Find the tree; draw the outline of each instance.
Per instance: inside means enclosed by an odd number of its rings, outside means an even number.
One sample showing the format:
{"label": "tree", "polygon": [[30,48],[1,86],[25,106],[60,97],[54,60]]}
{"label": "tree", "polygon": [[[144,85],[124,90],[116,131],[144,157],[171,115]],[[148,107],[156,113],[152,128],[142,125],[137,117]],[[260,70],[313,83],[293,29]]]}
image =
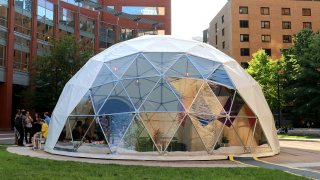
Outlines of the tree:
{"label": "tree", "polygon": [[[78,40],[74,36],[70,37],[65,35],[63,38],[57,39],[49,43],[49,52],[46,51],[43,56],[38,55],[36,59],[32,63],[30,70],[30,87],[20,95],[24,100],[24,105],[30,108],[35,109],[42,111],[49,110],[53,110],[57,101],[56,94],[56,90],[59,97],[65,85],[80,68],[88,61],[92,54],[92,52],[86,51],[80,52],[81,47]],[[53,71],[56,69],[61,71]],[[57,82],[57,88],[55,87]]]}
{"label": "tree", "polygon": [[[280,79],[279,83],[282,83],[280,71],[282,69],[282,65],[278,60],[274,60],[270,59],[266,53],[265,54],[264,50],[260,49],[255,53],[253,55],[254,59],[252,59],[249,63],[248,61],[249,66],[246,70],[259,84],[260,85],[266,99],[271,110],[273,111],[278,109],[278,78]],[[283,97],[282,89],[280,89],[280,101],[281,105],[284,102]]]}
{"label": "tree", "polygon": [[294,107],[294,112],[303,115],[310,114],[314,114],[315,120],[318,121],[318,115],[320,108],[320,51],[320,38],[319,31],[314,32],[310,29],[302,29],[301,31],[293,35],[293,41],[294,43],[293,48],[289,46],[288,50],[281,49],[284,59],[284,76],[287,80],[284,86],[287,101],[293,103]]}

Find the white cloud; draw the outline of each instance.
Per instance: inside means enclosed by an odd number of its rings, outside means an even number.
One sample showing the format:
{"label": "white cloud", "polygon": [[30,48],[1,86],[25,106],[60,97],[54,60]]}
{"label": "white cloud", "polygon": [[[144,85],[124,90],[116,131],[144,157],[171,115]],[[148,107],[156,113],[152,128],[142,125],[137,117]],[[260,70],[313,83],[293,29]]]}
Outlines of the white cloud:
{"label": "white cloud", "polygon": [[187,38],[191,38],[197,36],[203,36],[202,31],[209,27],[210,22],[220,10],[227,2],[227,0],[172,0],[171,11],[172,9],[172,35],[180,35]]}

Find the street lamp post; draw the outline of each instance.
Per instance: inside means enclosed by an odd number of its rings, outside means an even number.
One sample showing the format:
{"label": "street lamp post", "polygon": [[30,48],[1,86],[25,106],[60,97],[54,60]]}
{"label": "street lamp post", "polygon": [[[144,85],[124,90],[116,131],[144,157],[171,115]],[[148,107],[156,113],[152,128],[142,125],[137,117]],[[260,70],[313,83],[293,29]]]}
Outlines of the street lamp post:
{"label": "street lamp post", "polygon": [[275,76],[274,79],[277,79],[278,87],[278,124],[280,128],[281,115],[280,117],[280,87],[279,74],[276,78]]}
{"label": "street lamp post", "polygon": [[56,92],[55,94],[56,104],[58,100],[58,79],[57,81],[58,77],[58,72],[62,70],[60,68],[59,70],[57,67],[51,71],[56,73]]}

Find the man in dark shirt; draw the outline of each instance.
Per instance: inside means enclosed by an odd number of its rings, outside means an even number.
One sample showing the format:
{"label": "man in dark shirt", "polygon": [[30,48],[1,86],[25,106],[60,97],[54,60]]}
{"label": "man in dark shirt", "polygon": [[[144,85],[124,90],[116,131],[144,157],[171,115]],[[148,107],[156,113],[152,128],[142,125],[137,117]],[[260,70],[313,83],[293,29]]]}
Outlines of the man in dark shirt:
{"label": "man in dark shirt", "polygon": [[[85,124],[82,125],[82,132],[81,136],[83,137],[85,134],[84,142],[85,140],[85,143],[88,139],[88,143],[91,143],[92,138],[93,139],[91,131],[90,131],[89,127],[90,125],[88,117],[87,119],[86,117]],[[87,133],[86,135],[85,136],[86,131]],[[87,131],[89,129],[88,133]]]}

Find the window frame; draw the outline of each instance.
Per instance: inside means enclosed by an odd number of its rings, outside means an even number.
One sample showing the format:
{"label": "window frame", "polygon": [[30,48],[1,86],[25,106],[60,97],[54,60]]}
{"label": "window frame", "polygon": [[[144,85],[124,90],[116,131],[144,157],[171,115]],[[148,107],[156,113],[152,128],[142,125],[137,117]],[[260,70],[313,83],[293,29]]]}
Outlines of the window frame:
{"label": "window frame", "polygon": [[[261,28],[265,29],[270,29],[270,21],[261,21]],[[262,22],[264,22],[264,26],[265,26],[265,23],[268,22],[269,23],[269,27],[267,28],[267,27],[262,27]]]}
{"label": "window frame", "polygon": [[[303,29],[312,29],[312,22],[303,22]],[[310,24],[310,28],[305,28],[305,24],[308,23]]]}
{"label": "window frame", "polygon": [[[271,36],[272,35],[261,35],[261,38],[262,42],[271,42]],[[270,40],[268,41],[265,40],[266,38],[265,39],[266,36],[270,36],[269,37]],[[264,39],[263,41],[263,36],[264,38]]]}
{"label": "window frame", "polygon": [[[248,14],[248,6],[239,6],[239,14]],[[242,13],[240,12],[241,8],[246,8],[247,9],[247,13]]]}
{"label": "window frame", "polygon": [[225,49],[225,41],[223,41],[222,46],[223,49]]}
{"label": "window frame", "polygon": [[[282,15],[291,15],[291,9],[289,8],[282,8]],[[289,14],[285,14],[285,10],[289,10]]]}
{"label": "window frame", "polygon": [[218,29],[217,23],[215,23],[215,33],[217,33]]}
{"label": "window frame", "polygon": [[[240,55],[243,56],[250,56],[250,48],[240,48]],[[245,51],[243,50],[248,50],[248,55],[244,55],[246,54],[242,53],[242,50]]]}
{"label": "window frame", "polygon": [[[267,49],[263,49],[264,51],[269,57],[272,56],[272,53],[271,49]],[[269,50],[267,51],[271,50],[270,51],[270,53],[267,53],[266,50]]]}
{"label": "window frame", "polygon": [[[291,29],[291,21],[282,21],[282,29]],[[290,28],[289,26],[289,28],[285,28],[285,23],[289,23]]]}
{"label": "window frame", "polygon": [[[8,24],[9,14],[9,3],[10,2],[6,1],[7,2],[6,7],[4,4],[0,5],[5,7],[7,12],[6,13],[6,19],[1,17],[0,16],[0,26],[7,28],[8,28]],[[5,22],[5,26],[2,26],[1,23],[2,25],[1,21],[4,21]]]}
{"label": "window frame", "polygon": [[218,45],[218,36],[217,35],[215,36],[216,40],[216,45]]}
{"label": "window frame", "polygon": [[[290,35],[283,35],[283,43],[292,43],[292,36]],[[288,39],[291,39],[287,42],[285,42],[285,38],[286,36],[291,37]]]}
{"label": "window frame", "polygon": [[[240,34],[240,42],[249,42],[250,41],[249,34]],[[249,40],[245,41],[241,41],[241,37],[241,36],[245,36],[243,35],[248,35],[248,38],[247,39]],[[245,37],[242,38],[243,40],[244,38]]]}
{"label": "window frame", "polygon": [[223,28],[222,31],[222,36],[226,35],[225,34],[225,28]]}
{"label": "window frame", "polygon": [[[240,20],[239,22],[240,28],[249,28],[249,20]],[[247,21],[248,25],[247,27],[241,27],[241,22],[245,22],[243,21]]]}
{"label": "window frame", "polygon": [[225,20],[224,19],[224,15],[220,18],[222,18],[222,24],[223,24]]}
{"label": "window frame", "polygon": [[[311,16],[311,8],[302,8],[302,16]],[[310,15],[304,15],[304,11],[306,10],[309,10],[310,11]]]}
{"label": "window frame", "polygon": [[244,69],[250,68],[249,67],[249,66],[248,62],[241,62],[240,66]]}
{"label": "window frame", "polygon": [[[270,15],[270,8],[268,7],[260,7],[260,14],[263,15]],[[268,9],[268,14],[264,14],[264,9]],[[263,9],[263,14],[262,12]]]}

